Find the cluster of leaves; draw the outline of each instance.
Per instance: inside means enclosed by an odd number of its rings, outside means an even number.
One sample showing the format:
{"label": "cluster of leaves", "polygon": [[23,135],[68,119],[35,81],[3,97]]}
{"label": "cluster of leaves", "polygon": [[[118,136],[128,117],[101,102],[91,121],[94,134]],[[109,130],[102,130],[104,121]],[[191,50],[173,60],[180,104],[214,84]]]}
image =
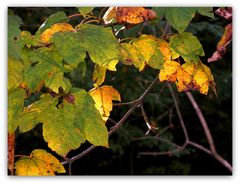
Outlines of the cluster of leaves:
{"label": "cluster of leaves", "polygon": [[[94,8],[79,8],[80,13],[84,18],[82,22],[74,27],[68,23],[69,19],[64,12],[58,12],[52,15],[42,24],[34,35],[27,31],[22,31],[20,27],[23,21],[16,15],[8,15],[9,28],[8,37],[8,71],[9,75],[8,90],[9,107],[8,112],[8,136],[14,139],[14,134],[17,129],[22,133],[32,130],[37,124],[42,123],[44,140],[48,143],[48,147],[62,157],[66,158],[70,150],[78,149],[81,144],[87,141],[94,145],[108,147],[108,131],[105,124],[113,107],[112,101],[122,101],[119,93],[113,86],[103,85],[107,71],[116,71],[116,64],[134,65],[141,72],[146,67],[150,67],[159,71],[159,81],[175,82],[179,92],[198,89],[202,94],[207,94],[210,86],[215,91],[215,83],[210,70],[200,59],[204,52],[200,42],[192,33],[184,31],[196,12],[206,16],[213,17],[212,10],[208,8],[155,8],[151,9],[141,8],[120,8],[114,7],[108,9],[102,19],[96,18],[91,25],[87,18]],[[21,157],[15,164],[16,175],[51,175],[66,172],[60,162],[52,155],[43,150],[33,150],[30,156]],[[130,41],[119,40],[108,24],[124,25],[125,28],[130,28],[145,21],[149,21],[162,18],[163,14],[171,26],[179,32],[166,37],[158,38],[153,35],[142,34],[138,37],[129,39]],[[90,58],[95,65],[92,77],[93,88],[89,90],[73,87],[67,75],[80,66],[84,72],[86,69],[86,58]],[[25,102],[34,94],[40,94],[40,98],[36,101],[29,104]],[[14,156],[10,155],[9,169],[13,172]],[[10,147],[14,147],[14,140],[11,143]]]}

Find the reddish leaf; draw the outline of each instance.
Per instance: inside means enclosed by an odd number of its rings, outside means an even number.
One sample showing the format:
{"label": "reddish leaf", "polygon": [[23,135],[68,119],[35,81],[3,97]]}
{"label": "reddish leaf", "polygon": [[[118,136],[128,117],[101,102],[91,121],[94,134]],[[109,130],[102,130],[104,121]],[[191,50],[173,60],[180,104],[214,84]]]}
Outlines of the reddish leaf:
{"label": "reddish leaf", "polygon": [[213,62],[218,60],[222,58],[226,52],[226,47],[228,46],[232,39],[232,23],[228,24],[225,28],[225,29],[224,33],[222,37],[217,45],[217,49],[209,59],[208,57],[208,62]]}
{"label": "reddish leaf", "polygon": [[14,172],[13,173],[14,167],[14,151],[15,139],[15,135],[14,133],[10,134],[8,132],[8,168],[10,171],[10,172],[12,176]]}
{"label": "reddish leaf", "polygon": [[218,8],[215,12],[216,14],[223,17],[228,20],[232,20],[232,8],[230,7],[226,8]]}

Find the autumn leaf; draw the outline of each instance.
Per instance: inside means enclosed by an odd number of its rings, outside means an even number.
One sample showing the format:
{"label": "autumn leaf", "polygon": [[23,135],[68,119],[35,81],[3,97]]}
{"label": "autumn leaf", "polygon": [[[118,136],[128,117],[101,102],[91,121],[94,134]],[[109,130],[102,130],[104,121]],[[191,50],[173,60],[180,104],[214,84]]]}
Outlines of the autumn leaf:
{"label": "autumn leaf", "polygon": [[103,82],[104,82],[107,69],[107,68],[97,64],[95,64],[93,75],[92,79],[93,77],[94,87],[100,86]]}
{"label": "autumn leaf", "polygon": [[134,45],[126,43],[122,43],[120,49],[120,51],[122,59],[121,59],[124,64],[128,65],[132,65],[132,64],[141,71],[144,69],[145,65],[145,60],[144,56],[143,56],[138,48]]}
{"label": "autumn leaf", "polygon": [[122,42],[120,51],[122,58],[124,64],[130,65],[132,64],[141,71],[143,70],[146,64],[153,68],[157,69],[161,69],[162,65],[165,60],[170,60],[171,58],[171,52],[168,43],[164,40],[160,38],[157,38],[151,35],[147,35],[143,34],[138,38],[134,39],[132,43],[123,43]]}
{"label": "autumn leaf", "polygon": [[19,129],[21,133],[29,130],[33,128],[37,123],[42,123],[43,135],[44,140],[48,143],[48,147],[63,157],[67,155],[69,151],[79,148],[79,146],[87,140],[87,141],[96,146],[103,146],[108,147],[108,132],[99,112],[95,107],[94,101],[92,98],[85,90],[76,88],[72,88],[70,92],[61,104],[59,104],[58,98],[55,98],[47,94],[42,95],[40,99],[29,106],[25,108],[21,118],[21,124],[19,124]]}
{"label": "autumn leaf", "polygon": [[44,150],[40,149],[36,149],[29,155],[31,156],[24,156],[22,157],[15,163],[16,175],[21,176],[54,176],[56,172],[57,173],[64,173],[66,172],[63,166],[56,157],[55,158],[52,154],[48,153]]}
{"label": "autumn leaf", "polygon": [[40,37],[40,41],[46,44],[48,44],[50,41],[53,35],[58,32],[65,32],[74,31],[74,29],[70,24],[66,23],[57,23],[53,25],[48,29],[47,29],[42,33],[41,33]]}
{"label": "autumn leaf", "polygon": [[160,71],[159,78],[161,82],[165,81],[174,82],[176,83],[178,91],[180,92],[192,90],[198,90],[203,94],[207,95],[209,88],[209,86],[211,86],[215,94],[216,94],[214,79],[209,68],[205,65],[200,62],[198,64],[190,63],[185,63],[181,66],[178,62],[174,61],[166,61],[163,66],[163,67]]}
{"label": "autumn leaf", "polygon": [[200,62],[196,65],[192,63],[186,63],[182,65],[180,70],[178,70],[177,77],[177,82],[176,82],[178,89],[178,91],[187,91],[190,89],[195,89],[199,90],[200,93],[207,95],[209,88],[209,86],[211,86],[214,92],[215,93],[216,93],[214,79],[209,68],[205,65]]}
{"label": "autumn leaf", "polygon": [[120,24],[131,25],[138,24],[146,20],[151,20],[155,18],[156,17],[156,13],[152,10],[141,7],[110,7],[108,11],[105,14],[103,18],[104,22],[107,23],[111,22],[115,17],[117,23]]}
{"label": "autumn leaf", "polygon": [[160,71],[159,78],[161,82],[165,81],[174,82],[176,81],[177,73],[178,69],[180,68],[180,64],[178,62],[174,61],[166,61],[165,63],[164,61],[163,67]]}
{"label": "autumn leaf", "polygon": [[204,56],[205,54],[201,44],[197,38],[192,33],[188,32],[182,32],[184,33],[177,34],[171,37],[170,39],[169,46],[171,50],[172,54],[172,59],[175,59],[179,57],[180,55],[185,61],[186,62],[194,62],[196,65],[199,59],[199,56]]}
{"label": "autumn leaf", "polygon": [[232,23],[228,24],[225,28],[224,34],[222,36],[220,40],[217,45],[217,49],[216,50],[210,58],[208,58],[208,62],[213,62],[219,60],[223,57],[226,52],[227,46],[231,43],[232,39]]}
{"label": "autumn leaf", "polygon": [[89,93],[92,97],[95,102],[95,106],[99,111],[101,114],[104,121],[108,121],[107,120],[110,115],[110,111],[111,113],[113,105],[112,102],[113,100],[120,101],[121,101],[121,98],[119,92],[111,86],[106,85],[104,86],[103,86],[91,89],[89,92]]}

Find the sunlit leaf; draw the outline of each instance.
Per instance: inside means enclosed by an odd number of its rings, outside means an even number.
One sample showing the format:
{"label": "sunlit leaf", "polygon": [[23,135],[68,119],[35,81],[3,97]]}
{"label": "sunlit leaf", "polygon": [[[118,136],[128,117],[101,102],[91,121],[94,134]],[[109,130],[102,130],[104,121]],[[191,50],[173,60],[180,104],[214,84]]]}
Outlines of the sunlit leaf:
{"label": "sunlit leaf", "polygon": [[116,14],[116,19],[118,23],[123,24],[138,24],[144,21],[145,20],[151,20],[155,18],[156,16],[155,12],[152,10],[141,7],[117,7]]}
{"label": "sunlit leaf", "polygon": [[23,63],[21,61],[10,58],[8,60],[8,90],[12,90],[13,89],[18,88],[23,81],[23,75],[24,67],[25,67]]}
{"label": "sunlit leaf", "polygon": [[88,52],[93,62],[97,64],[105,67],[109,70],[116,71],[115,67],[119,60],[119,46],[118,42],[112,32],[111,28],[105,28],[100,26],[87,24],[82,24],[78,26],[78,30],[75,34],[74,32],[57,33],[53,36],[53,40],[59,52],[64,58],[68,64],[72,65],[75,67],[81,62],[83,62],[87,52]]}
{"label": "sunlit leaf", "polygon": [[132,65],[132,64],[141,71],[144,69],[145,65],[145,60],[143,56],[140,51],[137,47],[131,44],[126,43],[122,43],[120,49],[122,60],[123,63],[127,65]]}
{"label": "sunlit leaf", "polygon": [[70,93],[72,100],[70,104],[69,100],[64,100],[63,103],[57,106],[58,102],[58,98],[51,97],[50,95],[42,95],[40,100],[32,104],[28,107],[24,109],[23,118],[25,123],[20,125],[20,131],[25,131],[29,129],[29,127],[40,122],[43,124],[43,136],[44,140],[48,143],[48,147],[57,153],[62,156],[66,156],[69,151],[77,148],[83,143],[87,140],[91,143],[97,146],[103,146],[108,147],[108,132],[103,121],[99,112],[95,107],[94,102],[90,95],[84,90],[75,88],[72,88]]}
{"label": "sunlit leaf", "polygon": [[66,16],[65,12],[59,11],[60,12],[55,12],[57,13],[53,14],[47,18],[39,28],[36,34],[37,35],[41,34],[43,32],[47,29],[49,28],[53,25],[57,23],[66,22],[68,20]]}
{"label": "sunlit leaf", "polygon": [[8,131],[9,133],[13,133],[19,125],[19,119],[23,110],[24,104],[24,99],[26,96],[26,94],[24,90],[19,88],[20,89],[16,89],[8,93]]}
{"label": "sunlit leaf", "polygon": [[57,173],[64,173],[66,172],[63,166],[58,159],[51,154],[46,152],[45,150],[40,149],[36,149],[35,151],[34,149],[30,155],[31,156],[24,156],[19,159],[15,164],[15,166],[16,172],[15,170],[16,175],[21,176],[54,176],[56,172]]}
{"label": "sunlit leaf", "polygon": [[161,82],[165,81],[174,82],[176,81],[177,73],[178,69],[180,68],[180,64],[178,62],[174,61],[166,61],[166,63],[165,61],[161,70],[160,69],[160,73],[159,77]]}
{"label": "sunlit leaf", "polygon": [[65,32],[74,31],[74,29],[70,24],[66,23],[57,23],[51,26],[51,27],[47,29],[42,33],[41,33],[40,37],[40,41],[46,44],[49,43],[53,35],[58,32]]}
{"label": "sunlit leaf", "polygon": [[89,91],[89,93],[92,97],[95,102],[95,106],[97,110],[98,109],[101,114],[104,121],[106,121],[110,115],[110,113],[112,110],[112,105],[113,107],[112,100],[121,101],[121,99],[120,95],[117,90],[110,86],[105,85],[105,86],[94,88],[93,89]]}
{"label": "sunlit leaf", "polygon": [[96,64],[94,69],[93,76],[93,80],[94,84],[96,87],[99,86],[104,82],[107,69],[106,68]]}

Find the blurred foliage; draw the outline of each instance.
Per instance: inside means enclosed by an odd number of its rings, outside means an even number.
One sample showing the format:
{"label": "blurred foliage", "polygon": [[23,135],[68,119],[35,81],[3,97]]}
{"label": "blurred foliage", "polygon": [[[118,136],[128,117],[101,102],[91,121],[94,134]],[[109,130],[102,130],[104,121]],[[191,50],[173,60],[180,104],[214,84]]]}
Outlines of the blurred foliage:
{"label": "blurred foliage", "polygon": [[[72,166],[72,173],[80,175],[92,174],[97,175],[141,174],[150,175],[226,175],[231,174],[211,157],[198,150],[188,147],[184,151],[174,155],[156,156],[140,156],[139,152],[152,152],[166,151],[173,148],[167,144],[154,139],[136,140],[144,136],[147,130],[147,127],[143,119],[140,109],[137,109],[128,119],[118,132],[111,136],[109,141],[110,149],[99,148],[77,161]],[[203,46],[206,56],[202,58],[203,63],[209,66],[215,79],[218,97],[217,98],[211,90],[207,96],[194,91],[193,94],[200,106],[207,121],[218,151],[226,159],[231,162],[232,160],[232,47],[229,46],[226,54],[222,60],[208,64],[206,59],[212,55],[223,32],[226,21],[219,17],[213,19],[199,15],[197,15],[186,29],[196,35]],[[180,126],[171,95],[167,87],[161,92],[165,84],[163,83],[157,85],[144,100],[144,107],[149,118],[152,124],[159,128],[155,133],[151,132],[149,136],[162,132],[160,137],[181,145],[184,141],[184,137]],[[128,102],[136,99],[141,95],[158,73],[158,71],[147,67],[140,73],[136,68],[119,63],[117,66],[117,72],[107,71],[106,79],[103,84],[111,85],[119,91],[122,97],[122,102]],[[52,14],[58,11],[64,11],[68,15],[78,13],[78,8],[64,8],[60,7],[56,8],[21,8],[9,8],[12,13],[21,17],[24,23],[21,28],[34,33],[45,19]],[[208,146],[203,130],[193,108],[184,93],[177,93],[175,86],[173,86],[179,102],[181,111],[189,133],[190,139],[202,144]],[[16,154],[28,154],[35,148],[43,148],[48,150],[46,143],[43,141],[41,133],[41,125],[39,125],[32,131],[17,136]],[[92,74],[94,66],[92,62],[86,62],[87,64],[80,64],[77,69],[67,75],[71,82],[73,87],[81,87],[87,90],[91,89],[93,85],[92,78]],[[142,23],[132,28],[119,32],[119,37],[134,37],[139,35],[140,33],[161,35],[166,24],[166,20],[162,19],[148,24]],[[111,118],[118,122],[130,107],[126,106],[115,107],[111,113]],[[69,157],[73,156],[86,148],[90,144],[86,143],[77,150],[70,152]],[[74,25],[82,20],[78,18],[74,18],[69,22]],[[97,16],[103,8],[95,8],[93,12]],[[39,98],[39,94],[37,94],[28,100],[35,101]],[[109,127],[113,125],[111,122],[107,122]],[[165,130],[171,122],[171,127]],[[122,27],[116,27],[117,30]],[[90,60],[89,56],[86,60]]]}

